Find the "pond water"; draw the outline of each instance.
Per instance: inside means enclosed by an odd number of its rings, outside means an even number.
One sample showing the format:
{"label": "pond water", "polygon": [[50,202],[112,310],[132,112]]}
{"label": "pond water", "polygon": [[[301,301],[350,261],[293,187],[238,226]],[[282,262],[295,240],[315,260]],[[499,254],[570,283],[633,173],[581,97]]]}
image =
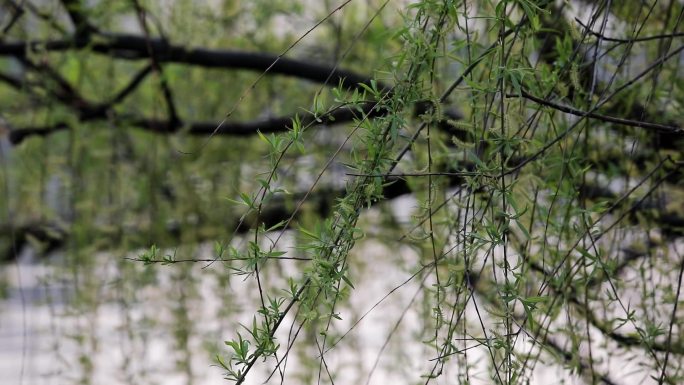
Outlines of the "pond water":
{"label": "pond water", "polygon": [[[7,283],[6,296],[0,302],[0,369],[4,377],[2,383],[39,385],[76,383],[87,384],[185,384],[208,385],[227,383],[214,358],[219,351],[225,358],[228,350],[222,341],[234,338],[242,323],[249,325],[258,300],[255,280],[228,276],[226,267],[216,263],[208,267],[206,263],[145,266],[140,263],[104,253],[92,256],[93,262],[88,268],[64,265],[61,255],[53,255],[49,261],[38,264],[31,261],[30,249],[26,249],[18,262],[1,268]],[[338,309],[341,320],[333,322],[327,343],[329,347],[343,335],[343,339],[325,354],[327,368],[334,376],[336,384],[398,384],[421,383],[433,364],[429,359],[436,356],[435,348],[415,341],[429,337],[434,324],[425,314],[425,288],[431,286],[432,275],[411,277],[408,266],[415,265],[419,255],[407,246],[394,249],[371,239],[361,242],[351,258],[352,275],[356,288],[348,301],[342,301]],[[319,370],[315,340],[322,338],[303,330],[287,359],[285,383],[316,383]],[[593,353],[595,360],[605,360],[601,367],[612,368],[612,378],[627,381],[647,382],[637,360],[611,356],[609,349],[596,347]],[[467,348],[467,361],[470,366],[470,381],[475,384],[490,384],[487,350],[469,341],[460,345]],[[533,368],[530,384],[558,383],[561,378],[570,384],[584,381],[561,366],[540,362]],[[283,274],[297,275],[301,262],[277,260],[262,271],[262,280],[272,286],[279,286]],[[259,362],[246,383],[262,384],[276,365],[272,360],[265,363]],[[277,334],[282,356],[289,337],[299,326],[289,316]],[[434,383],[450,384],[464,372],[452,363]],[[193,258],[211,258],[212,244],[200,245]],[[515,346],[529,350],[529,339],[522,337]],[[465,315],[473,321],[478,317],[471,304]],[[277,371],[268,383],[279,384],[282,379]],[[592,336],[597,346],[603,342],[600,333]],[[330,383],[323,369],[322,383]]]}
{"label": "pond water", "polygon": [[[7,297],[0,302],[0,368],[9,384],[53,384],[72,383],[117,384],[145,383],[174,384],[223,384],[222,371],[214,365],[214,353],[228,351],[221,341],[233,338],[239,321],[249,325],[251,310],[258,301],[253,282],[234,277],[228,282],[218,282],[227,276],[226,270],[218,264],[203,269],[204,264],[143,267],[139,262],[117,260],[116,256],[103,254],[92,257],[98,262],[92,270],[66,274],[55,255],[48,263],[32,264],[28,250],[16,265],[5,266],[2,272],[8,280]],[[387,317],[399,317],[419,287],[419,282],[411,282],[395,292],[393,298],[375,309],[329,354],[327,363],[343,383],[357,383],[365,380],[388,332]],[[410,276],[395,259],[402,255],[388,256],[391,251],[376,243],[362,247],[359,253],[372,260],[358,276],[360,290],[369,295],[353,296],[351,302],[340,309],[342,320],[334,323],[334,330],[344,331],[367,310]],[[408,359],[411,335],[420,332],[420,322],[415,314],[408,313],[372,377],[372,383],[401,382],[404,376],[421,368],[405,366],[403,373],[397,372],[394,359]],[[311,353],[296,346],[287,366],[288,379],[310,375],[297,362]],[[265,279],[277,279],[276,271],[297,269],[288,262],[281,262],[282,266],[264,273]],[[260,367],[248,383],[259,383],[267,373]],[[283,328],[280,341],[287,341],[287,329]],[[403,258],[416,257],[405,249]],[[208,253],[210,244],[200,248]],[[276,375],[272,382],[277,383],[281,380]],[[97,278],[90,281],[84,274]]]}

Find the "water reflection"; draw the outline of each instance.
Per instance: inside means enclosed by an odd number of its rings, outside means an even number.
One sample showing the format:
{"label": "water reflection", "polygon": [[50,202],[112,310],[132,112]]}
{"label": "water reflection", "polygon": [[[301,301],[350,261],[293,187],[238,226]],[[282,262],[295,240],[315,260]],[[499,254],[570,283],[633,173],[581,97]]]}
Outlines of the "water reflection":
{"label": "water reflection", "polygon": [[[226,265],[200,263],[150,266],[102,253],[92,256],[93,263],[83,268],[66,266],[62,258],[55,256],[45,263],[34,264],[26,254],[18,264],[4,266],[3,276],[7,283],[6,296],[0,304],[0,368],[9,384],[55,384],[72,383],[95,384],[225,384],[221,370],[213,365],[215,355],[227,353],[222,341],[233,338],[241,323],[250,325],[258,300],[256,282],[226,275]],[[323,326],[314,322],[312,328],[299,330],[300,323],[289,316],[277,335],[281,358],[293,336],[299,334],[287,361],[283,361],[284,383],[317,383],[320,369],[323,383],[330,383],[325,371],[329,370],[337,384],[418,383],[433,363],[428,359],[436,356],[435,348],[414,341],[429,339],[434,327],[430,314],[432,275],[419,275],[412,279],[406,267],[414,265],[419,256],[414,249],[405,246],[394,249],[379,241],[368,240],[361,243],[352,257],[352,276],[358,284],[353,295],[337,309],[343,320],[333,322],[326,341],[325,369],[319,360],[322,338],[315,331]],[[465,379],[466,369],[470,383],[490,384],[487,350],[474,344],[474,340],[453,342],[465,351],[445,367],[443,374],[435,383],[451,383],[455,378]],[[302,267],[296,261],[275,261],[264,268],[262,278],[271,287],[277,287],[288,274],[296,275]],[[574,383],[581,380],[557,365],[539,363],[533,370],[532,383],[541,384],[562,378]],[[280,383],[283,379],[273,360],[259,364],[246,383]],[[639,369],[637,364],[606,355],[608,350],[596,349],[594,358],[603,357],[614,367]],[[204,244],[195,248],[178,249],[199,258],[211,256],[212,245]],[[471,302],[464,316],[474,322],[476,314]],[[531,339],[522,337],[517,346],[529,351]],[[599,344],[602,336],[595,334],[592,338]],[[480,306],[487,306],[483,299],[478,298]]]}

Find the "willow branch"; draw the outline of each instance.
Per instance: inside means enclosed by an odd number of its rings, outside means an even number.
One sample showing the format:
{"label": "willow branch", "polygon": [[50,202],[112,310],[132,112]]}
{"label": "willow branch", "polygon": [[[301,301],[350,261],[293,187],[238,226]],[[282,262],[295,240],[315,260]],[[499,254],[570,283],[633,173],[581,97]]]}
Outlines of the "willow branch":
{"label": "willow branch", "polygon": [[587,112],[567,106],[563,106],[538,97],[532,95],[521,89],[521,95],[507,95],[507,97],[522,97],[544,106],[563,112],[578,116],[591,118],[606,122],[620,124],[620,125],[638,127],[658,130],[670,133],[684,134],[684,130],[680,127],[664,125],[660,124],[633,120],[603,115],[592,112]]}

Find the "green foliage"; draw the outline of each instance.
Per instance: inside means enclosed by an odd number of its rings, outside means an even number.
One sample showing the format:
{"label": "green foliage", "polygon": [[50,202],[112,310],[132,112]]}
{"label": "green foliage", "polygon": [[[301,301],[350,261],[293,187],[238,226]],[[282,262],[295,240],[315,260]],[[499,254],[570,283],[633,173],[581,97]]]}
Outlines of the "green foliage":
{"label": "green foliage", "polygon": [[[423,302],[406,306],[381,349],[379,358],[408,312],[418,314],[423,327],[410,342],[422,351],[416,380],[440,382],[451,369],[464,384],[484,369],[493,384],[523,384],[535,379],[534,367],[548,361],[591,383],[610,382],[615,370],[600,365],[599,352],[634,352],[642,372],[661,384],[682,376],[682,342],[676,331],[683,264],[675,249],[681,236],[681,208],[681,121],[676,108],[684,102],[675,62],[677,52],[663,32],[677,29],[664,10],[638,26],[645,36],[659,35],[659,48],[636,48],[639,38],[608,39],[599,18],[633,22],[622,13],[646,13],[639,5],[615,5],[612,10],[595,9],[590,26],[577,25],[563,6],[551,1],[513,0],[468,2],[424,0],[401,7],[382,1],[316,5],[287,1],[219,2],[213,5],[180,0],[167,11],[156,1],[143,2],[153,34],[185,47],[228,48],[307,57],[367,76],[368,82],[350,85],[335,77],[327,87],[265,72],[209,69],[183,63],[133,62],[92,53],[101,36],[79,51],[53,52],[39,45],[30,51],[21,89],[0,88],[0,100],[8,107],[2,116],[21,128],[63,123],[64,129],[45,138],[29,138],[13,149],[12,164],[1,177],[11,223],[66,222],[68,258],[83,281],[76,306],[96,306],[94,262],[88,258],[98,250],[125,253],[143,248],[134,259],[149,269],[158,264],[177,272],[177,280],[198,281],[185,262],[219,263],[221,286],[216,291],[230,304],[230,277],[239,276],[254,293],[254,307],[230,338],[212,352],[226,379],[241,385],[261,363],[285,378],[285,360],[298,342],[317,354],[310,372],[335,382],[324,356],[366,317],[355,316],[347,333],[338,328],[354,298],[365,295],[361,271],[379,255],[361,255],[364,245],[379,240],[409,249],[411,258],[383,256],[391,264],[400,265],[410,276],[379,301],[405,285],[417,285]],[[193,331],[187,303],[199,294],[183,286],[176,295],[174,343],[187,350]],[[152,75],[101,118],[89,118],[82,107],[91,99],[104,104],[148,66]],[[87,8],[87,17],[99,26],[113,27],[137,8],[103,3]],[[409,223],[399,223],[383,207],[384,200],[408,193],[418,201]],[[221,125],[259,118],[255,132],[223,137]],[[191,122],[226,117],[204,138],[193,135]],[[167,119],[172,105],[185,123],[172,129],[156,128],[153,122]],[[277,116],[289,116],[287,130],[264,130]],[[29,232],[25,239],[36,249],[48,249],[46,240]],[[210,258],[197,257],[203,241],[213,244]],[[636,58],[648,64],[634,71],[623,64]],[[14,40],[33,35],[23,27],[9,34]],[[94,366],[84,354],[79,364],[88,374]],[[187,359],[179,364],[193,378]],[[338,122],[341,111],[354,118]],[[484,359],[467,357],[472,348]],[[659,123],[659,132],[641,123]],[[297,40],[316,24],[308,39]],[[149,276],[140,286],[155,285]],[[140,129],[141,116],[151,121]]]}

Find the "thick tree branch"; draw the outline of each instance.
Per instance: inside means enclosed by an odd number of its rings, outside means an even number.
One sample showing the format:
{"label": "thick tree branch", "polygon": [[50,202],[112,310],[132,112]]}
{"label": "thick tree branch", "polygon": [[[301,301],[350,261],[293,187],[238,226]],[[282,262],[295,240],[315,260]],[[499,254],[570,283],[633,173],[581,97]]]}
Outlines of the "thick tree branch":
{"label": "thick tree branch", "polygon": [[23,64],[35,72],[44,75],[56,85],[56,90],[45,85],[46,89],[59,101],[78,112],[81,117],[87,117],[93,115],[97,115],[100,107],[82,97],[76,89],[54,69],[47,63],[41,63],[37,64],[26,58],[21,58]]}
{"label": "thick tree branch", "polygon": [[140,4],[137,0],[131,0],[134,5],[140,23],[143,30],[150,62],[151,65],[158,77],[163,96],[167,106],[169,118],[171,122],[175,123],[180,121],[175,104],[171,88],[164,74],[162,66],[158,63],[157,56],[151,46],[149,30],[147,24],[145,9]]}
{"label": "thick tree branch", "polygon": [[44,21],[53,29],[59,32],[61,35],[66,35],[68,30],[58,23],[54,14],[47,12],[42,11],[35,5],[30,1],[22,1],[19,3],[14,0],[3,0],[7,3],[14,9],[18,9],[21,14],[26,14],[26,9],[31,14],[40,19]]}
{"label": "thick tree branch", "polygon": [[[192,135],[204,136],[213,134],[218,124],[217,122],[190,122],[162,120],[157,119],[115,116],[114,119],[123,125],[127,125],[158,133],[173,133],[182,131]],[[244,122],[226,122],[216,131],[216,135],[244,136],[252,136],[258,132],[269,133],[284,132],[291,128],[294,116],[287,116]],[[387,111],[373,110],[375,103],[369,103],[362,104],[359,108],[341,107],[319,117],[309,113],[299,115],[302,125],[325,126],[349,122],[363,114],[368,114],[369,117],[375,117],[385,114]],[[10,132],[10,142],[16,145],[31,136],[45,136],[68,128],[68,124],[64,122],[58,122],[50,126],[34,127],[24,127],[15,129]],[[99,114],[81,115],[81,122],[86,122],[105,119],[107,117],[102,110]]]}
{"label": "thick tree branch", "polygon": [[0,37],[3,35],[7,34],[10,30],[16,23],[25,13],[24,9],[20,6],[12,1],[8,1],[9,6],[12,10],[13,14],[8,22],[2,29]]}
{"label": "thick tree branch", "polygon": [[[80,122],[87,122],[108,119],[113,119],[123,125],[127,125],[145,130],[163,134],[182,132],[192,135],[201,136],[208,135],[249,136],[254,135],[258,132],[265,133],[272,133],[285,132],[291,128],[294,116],[275,117],[267,119],[242,122],[229,121],[224,123],[216,132],[218,122],[185,122],[181,120],[175,121],[146,118],[118,116],[106,113],[117,102],[123,98],[122,94],[126,93],[151,70],[147,66],[120,94],[109,103],[93,107],[84,112],[79,112]],[[298,114],[302,126],[328,126],[347,123],[363,116],[370,118],[384,116],[388,111],[376,108],[376,102],[366,102],[356,107],[338,107],[327,113],[316,116],[310,113]],[[10,132],[10,142],[15,145],[32,136],[46,136],[63,130],[69,127],[66,122],[57,122],[48,126],[37,126],[16,128]],[[460,139],[466,138],[467,133],[451,126],[443,120],[438,125],[443,131]],[[445,119],[456,120],[462,118],[456,110],[449,110],[445,112]]]}
{"label": "thick tree branch", "polygon": [[81,36],[88,39],[91,34],[98,31],[88,20],[84,11],[85,5],[79,0],[60,0],[74,26],[76,36]]}
{"label": "thick tree branch", "polygon": [[130,81],[128,85],[118,92],[116,96],[112,98],[109,102],[104,105],[103,107],[109,108],[121,102],[128,96],[135,91],[145,78],[151,73],[153,69],[152,65],[147,65],[135,75]]}
{"label": "thick tree branch", "polygon": [[[32,41],[0,43],[0,56],[11,56],[25,59],[30,51],[65,51],[77,49],[88,49],[94,52],[120,59],[131,60],[149,59],[148,41],[143,37],[125,34],[99,34],[93,39],[78,37],[68,40]],[[215,50],[174,45],[163,39],[149,39],[149,46],[160,64],[171,62],[208,68],[243,69],[263,72],[278,59],[277,55],[263,53],[228,50]],[[329,86],[336,86],[341,83],[345,88],[357,88],[360,83],[370,85],[371,78],[349,71],[338,69],[331,66],[315,64],[304,61],[281,57],[269,70],[269,74],[285,75],[320,83],[325,83]],[[379,88],[389,88],[385,85],[378,84]]]}
{"label": "thick tree branch", "polygon": [[18,91],[22,90],[22,84],[23,84],[22,80],[14,76],[3,73],[0,73],[0,81],[1,81],[7,84],[14,89]]}

